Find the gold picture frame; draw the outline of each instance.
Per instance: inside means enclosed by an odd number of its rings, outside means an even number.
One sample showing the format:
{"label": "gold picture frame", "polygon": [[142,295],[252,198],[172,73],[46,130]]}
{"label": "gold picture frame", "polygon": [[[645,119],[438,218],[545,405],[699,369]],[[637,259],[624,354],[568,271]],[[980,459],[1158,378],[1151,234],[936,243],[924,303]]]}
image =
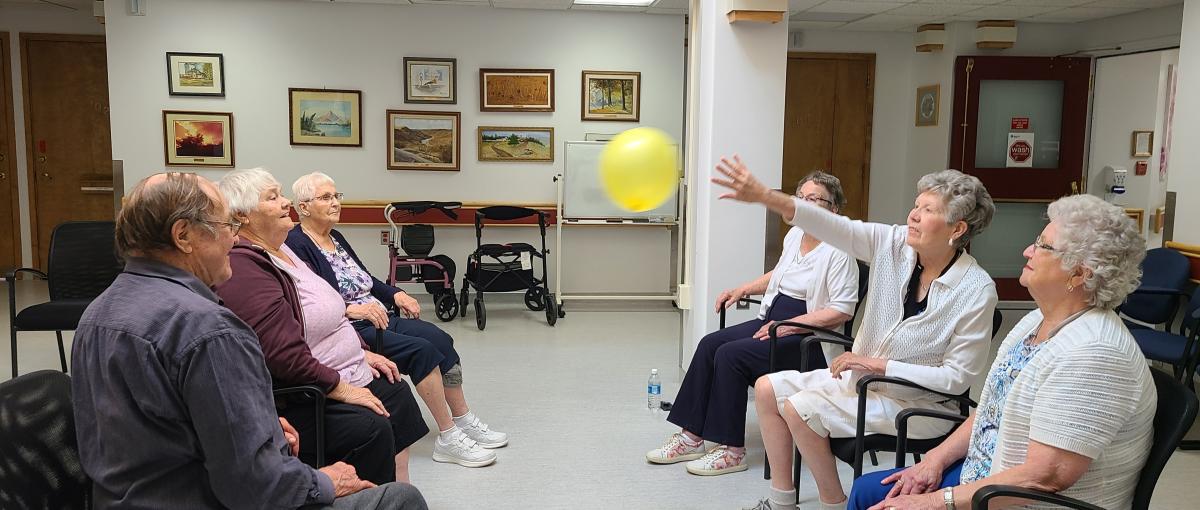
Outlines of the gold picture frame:
{"label": "gold picture frame", "polygon": [[289,88],[289,139],[291,145],[362,147],[362,92],[357,90],[315,89],[305,88]]}
{"label": "gold picture frame", "polygon": [[478,160],[486,161],[554,162],[554,127],[508,127],[480,126],[477,131]]}
{"label": "gold picture frame", "polygon": [[1132,132],[1131,141],[1131,157],[1137,158],[1142,157],[1151,157],[1153,152],[1153,131],[1149,130],[1136,130]]}
{"label": "gold picture frame", "polygon": [[555,71],[551,69],[510,69],[480,68],[480,112],[553,112],[555,108],[554,77]]}
{"label": "gold picture frame", "polygon": [[938,125],[938,119],[940,115],[940,84],[918,87],[917,89],[915,107],[915,126],[920,127],[930,127]]}
{"label": "gold picture frame", "polygon": [[164,148],[165,166],[233,167],[235,163],[234,152],[233,114],[229,112],[212,112],[163,110]]}
{"label": "gold picture frame", "polygon": [[617,121],[638,122],[640,118],[640,72],[598,71],[586,70],[582,72],[581,121]]}
{"label": "gold picture frame", "polygon": [[461,118],[458,112],[399,110],[387,110],[387,169],[392,170],[418,170],[459,171],[461,166]]}

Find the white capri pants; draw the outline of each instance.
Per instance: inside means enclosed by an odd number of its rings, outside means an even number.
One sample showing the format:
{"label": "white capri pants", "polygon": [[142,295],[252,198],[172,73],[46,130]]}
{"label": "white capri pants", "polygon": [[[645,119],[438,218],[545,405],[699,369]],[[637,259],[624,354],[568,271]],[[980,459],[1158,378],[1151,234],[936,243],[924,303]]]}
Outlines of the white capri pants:
{"label": "white capri pants", "polygon": [[[814,432],[823,437],[842,438],[853,438],[856,433],[858,399],[856,384],[859,377],[853,377],[851,371],[842,372],[841,379],[835,379],[829,370],[819,369],[807,372],[783,371],[767,375],[773,387],[780,413],[784,410],[784,402],[790,402],[800,416]],[[937,403],[919,400],[898,400],[871,389],[867,396],[865,434],[896,435],[895,417],[901,410],[915,407],[953,412],[957,410],[957,403]],[[926,439],[938,437],[947,433],[953,425],[948,421],[915,416],[909,420],[908,435],[909,439]]]}

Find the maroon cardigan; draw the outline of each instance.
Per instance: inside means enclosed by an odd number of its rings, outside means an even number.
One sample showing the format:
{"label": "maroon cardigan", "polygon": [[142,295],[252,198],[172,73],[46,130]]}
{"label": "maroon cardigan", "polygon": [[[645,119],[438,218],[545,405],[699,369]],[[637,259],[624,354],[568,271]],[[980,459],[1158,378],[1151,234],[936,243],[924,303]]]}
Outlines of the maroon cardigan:
{"label": "maroon cardigan", "polygon": [[252,328],[258,337],[268,370],[276,383],[284,386],[303,385],[315,385],[329,392],[339,383],[340,377],[337,371],[322,364],[314,357],[304,340],[305,334],[300,298],[291,277],[275,266],[263,248],[240,240],[229,253],[232,275],[228,281],[213,288],[225,305]]}

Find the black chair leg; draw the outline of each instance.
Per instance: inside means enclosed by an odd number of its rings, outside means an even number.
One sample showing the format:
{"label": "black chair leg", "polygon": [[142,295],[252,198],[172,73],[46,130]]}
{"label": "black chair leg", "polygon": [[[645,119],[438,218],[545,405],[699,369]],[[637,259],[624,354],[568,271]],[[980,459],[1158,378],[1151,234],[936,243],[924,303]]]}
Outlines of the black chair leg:
{"label": "black chair leg", "polygon": [[920,463],[921,461],[921,455],[917,453],[913,453],[912,455],[914,459],[914,463]]}
{"label": "black chair leg", "polygon": [[770,469],[770,465],[769,460],[764,453],[764,462],[763,477],[766,481],[771,479]]}
{"label": "black chair leg", "polygon": [[[17,329],[10,325],[11,345],[10,355],[11,353],[12,377],[15,379],[18,375],[17,333]],[[10,323],[12,319],[10,315]]]}
{"label": "black chair leg", "polygon": [[794,450],[793,475],[793,485],[797,492],[800,484],[801,469],[802,465],[802,458],[800,453],[798,449]]}
{"label": "black chair leg", "polygon": [[60,358],[60,362],[63,374],[68,372],[66,357],[64,346],[63,342],[62,331],[56,331],[57,341]]}
{"label": "black chair leg", "polygon": [[870,459],[872,463],[873,466],[878,466],[879,464],[877,456],[877,452],[874,450],[870,450],[869,453]]}

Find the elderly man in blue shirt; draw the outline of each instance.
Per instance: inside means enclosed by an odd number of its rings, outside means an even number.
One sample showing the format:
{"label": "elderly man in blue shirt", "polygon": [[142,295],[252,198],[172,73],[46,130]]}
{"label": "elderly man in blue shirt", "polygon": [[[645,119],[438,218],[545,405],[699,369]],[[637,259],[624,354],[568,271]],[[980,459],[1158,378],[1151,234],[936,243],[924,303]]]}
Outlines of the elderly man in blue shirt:
{"label": "elderly man in blue shirt", "polygon": [[233,221],[215,185],[195,174],[169,173],[150,176],[133,189],[116,222],[116,245],[127,262],[124,272],[87,309],[74,336],[72,389],[81,459],[92,482],[95,508],[281,509],[312,508],[357,509],[426,509],[424,499],[412,485],[394,483],[378,486],[358,478],[353,466],[340,462],[317,470],[295,458],[300,439],[293,428],[276,414],[269,375],[254,331],[221,304],[210,288],[231,276],[228,256],[240,225]]}

